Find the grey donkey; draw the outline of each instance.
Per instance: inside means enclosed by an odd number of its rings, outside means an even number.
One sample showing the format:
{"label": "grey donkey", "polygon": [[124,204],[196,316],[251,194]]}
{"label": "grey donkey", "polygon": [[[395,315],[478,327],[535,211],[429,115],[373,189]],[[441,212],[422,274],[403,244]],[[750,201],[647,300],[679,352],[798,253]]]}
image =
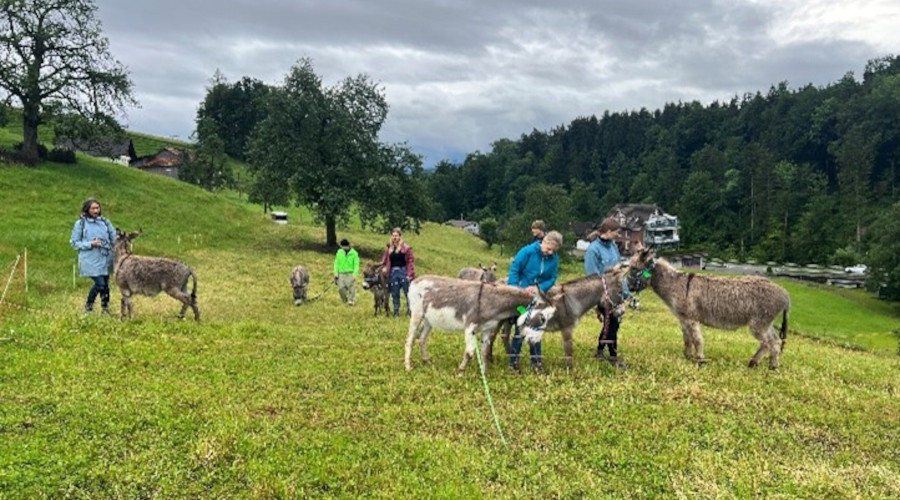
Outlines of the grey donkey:
{"label": "grey donkey", "polygon": [[[776,369],[786,341],[790,306],[790,296],[784,288],[763,277],[753,276],[731,277],[718,277],[679,272],[665,260],[657,257],[653,249],[645,249],[632,258],[629,273],[632,291],[637,291],[644,285],[649,285],[679,320],[683,334],[685,358],[694,360],[701,365],[706,362],[701,325],[728,330],[734,330],[746,325],[761,345],[749,362],[749,367],[756,367],[765,353],[769,352],[769,369]],[[779,314],[783,316],[779,334],[774,330],[773,323]]]}
{"label": "grey donkey", "polygon": [[[114,246],[115,256],[115,281],[122,295],[121,310],[122,317],[133,318],[132,294],[154,296],[163,291],[183,304],[179,317],[183,318],[188,307],[193,310],[195,320],[199,321],[200,317],[196,296],[197,278],[193,270],[182,262],[167,258],[133,255],[132,250],[132,241],[142,234],[140,230],[126,234],[117,228],[117,239]],[[189,279],[193,279],[193,289],[188,294],[187,287]]]}
{"label": "grey donkey", "polygon": [[291,271],[290,281],[293,291],[294,304],[298,306],[307,300],[307,295],[310,279],[310,275],[307,269],[303,265],[298,265]]}

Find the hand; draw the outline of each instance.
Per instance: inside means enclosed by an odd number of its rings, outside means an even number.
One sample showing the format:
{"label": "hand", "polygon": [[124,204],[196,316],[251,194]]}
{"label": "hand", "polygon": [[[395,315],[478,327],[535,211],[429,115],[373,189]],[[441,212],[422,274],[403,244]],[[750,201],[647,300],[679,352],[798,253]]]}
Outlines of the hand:
{"label": "hand", "polygon": [[103,244],[102,243],[99,239],[95,238],[91,240],[91,247],[99,247]]}
{"label": "hand", "polygon": [[537,291],[537,287],[532,285],[525,288],[525,291],[529,293],[529,294],[533,296],[536,295]]}
{"label": "hand", "polygon": [[335,275],[333,280],[335,285],[338,284],[338,277],[339,276]]}

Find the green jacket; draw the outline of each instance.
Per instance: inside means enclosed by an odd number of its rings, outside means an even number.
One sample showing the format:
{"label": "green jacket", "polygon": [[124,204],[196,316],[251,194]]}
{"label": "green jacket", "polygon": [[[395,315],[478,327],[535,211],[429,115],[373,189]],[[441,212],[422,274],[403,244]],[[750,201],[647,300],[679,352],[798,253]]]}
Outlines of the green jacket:
{"label": "green jacket", "polygon": [[353,273],[354,277],[357,277],[359,273],[359,259],[357,251],[352,248],[346,252],[341,247],[336,254],[334,262],[334,274],[336,275],[340,273]]}

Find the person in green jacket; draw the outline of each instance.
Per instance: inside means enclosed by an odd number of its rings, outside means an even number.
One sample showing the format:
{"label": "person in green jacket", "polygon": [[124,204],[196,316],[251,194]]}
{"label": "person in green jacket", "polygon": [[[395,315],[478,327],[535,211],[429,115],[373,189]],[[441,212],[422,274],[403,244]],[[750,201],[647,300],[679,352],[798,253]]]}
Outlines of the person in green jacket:
{"label": "person in green jacket", "polygon": [[341,248],[337,251],[334,262],[334,269],[335,283],[338,287],[342,302],[352,306],[356,301],[356,279],[359,273],[359,259],[357,251],[351,247],[350,243],[347,239],[343,239],[340,243]]}

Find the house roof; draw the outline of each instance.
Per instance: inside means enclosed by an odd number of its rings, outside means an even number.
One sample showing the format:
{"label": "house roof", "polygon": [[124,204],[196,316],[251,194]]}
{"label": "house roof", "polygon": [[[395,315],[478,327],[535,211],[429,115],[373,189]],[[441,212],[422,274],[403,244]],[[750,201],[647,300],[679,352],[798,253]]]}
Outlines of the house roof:
{"label": "house roof", "polygon": [[133,143],[131,139],[102,138],[91,140],[72,139],[67,137],[59,137],[54,140],[54,145],[59,148],[74,151],[80,151],[92,156],[116,158],[122,156],[126,156],[132,159],[137,157]]}
{"label": "house roof", "polygon": [[660,215],[664,213],[656,204],[617,204],[608,212],[607,217],[614,217],[618,219],[624,228],[631,230],[637,230],[643,227],[649,217],[654,214]]}
{"label": "house roof", "polygon": [[183,161],[186,152],[182,150],[174,148],[163,148],[158,153],[151,155],[143,156],[131,162],[131,166],[144,169],[149,168],[164,168],[177,167],[181,165]]}
{"label": "house roof", "polygon": [[452,219],[445,222],[445,224],[461,229],[473,225],[477,225],[477,222],[473,221],[469,221],[456,219]]}

